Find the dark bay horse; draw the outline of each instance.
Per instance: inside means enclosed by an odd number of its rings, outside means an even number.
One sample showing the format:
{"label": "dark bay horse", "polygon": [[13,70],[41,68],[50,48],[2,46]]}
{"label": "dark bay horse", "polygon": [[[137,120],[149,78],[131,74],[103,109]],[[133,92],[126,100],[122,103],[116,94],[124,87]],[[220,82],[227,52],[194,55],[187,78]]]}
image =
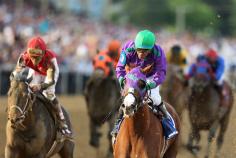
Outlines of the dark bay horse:
{"label": "dark bay horse", "polygon": [[[144,75],[145,71],[137,67],[131,70],[126,76],[126,82],[125,87],[123,93],[124,99],[121,107],[123,111],[125,117],[121,124],[120,129],[115,142],[113,146],[114,152],[114,158],[160,158],[162,157],[167,158],[176,158],[178,147],[179,135],[169,140],[165,140],[162,126],[161,121],[152,111],[146,102],[144,102],[144,96],[146,95],[147,91],[145,87],[146,85],[146,76]],[[169,104],[165,103],[167,108],[169,112],[173,117],[177,129],[180,133],[180,121],[177,114],[174,109]]]}
{"label": "dark bay horse", "polygon": [[[100,66],[96,67],[95,68],[93,73],[86,84],[85,91],[85,98],[87,106],[89,118],[90,128],[90,145],[91,145],[96,148],[99,148],[99,139],[101,136],[101,132],[100,134],[99,129],[103,124],[104,122],[108,122],[109,128],[107,135],[109,142],[109,149],[107,154],[107,158],[112,156],[112,147],[110,131],[112,130],[114,122],[114,115],[111,115],[111,117],[104,120],[107,116],[113,109],[114,108],[114,104],[121,104],[119,103],[118,103],[120,99],[120,88],[117,80],[115,76],[115,73],[113,67],[110,63],[102,63],[106,61],[104,60],[97,62],[102,62],[101,67]],[[93,64],[96,65],[96,63]],[[106,69],[106,71],[103,70]]]}
{"label": "dark bay horse", "polygon": [[164,83],[162,84],[161,89],[161,94],[164,100],[173,105],[181,120],[182,116],[183,110],[187,108],[189,91],[187,87],[185,86],[184,85],[184,81],[183,72],[180,72],[180,68],[174,65],[169,64],[168,67],[166,79]]}
{"label": "dark bay horse", "polygon": [[205,130],[209,131],[207,152],[205,156],[207,158],[210,154],[212,141],[215,136],[217,130],[219,127],[219,133],[217,139],[217,148],[215,157],[220,157],[220,150],[222,146],[224,139],[224,135],[229,123],[230,112],[232,108],[233,103],[233,99],[232,92],[227,83],[223,86],[228,89],[228,93],[225,98],[221,98],[216,90],[215,85],[211,78],[210,71],[211,73],[211,67],[207,63],[203,61],[196,64],[195,71],[196,72],[191,81],[192,85],[191,86],[191,95],[189,99],[189,116],[192,130],[189,136],[189,140],[187,146],[190,151],[195,155],[197,155],[199,148],[198,144],[200,140],[200,131]]}
{"label": "dark bay horse", "polygon": [[[8,92],[8,119],[6,127],[6,140],[7,138],[5,149],[5,158],[46,158],[58,153],[61,158],[73,158],[74,142],[70,139],[65,138],[61,137],[57,137],[57,128],[54,120],[52,116],[47,109],[45,102],[43,102],[34,94],[30,91],[26,75],[23,70],[11,76],[11,83],[10,88]],[[68,115],[63,108],[64,113],[70,129],[71,129],[71,125]],[[54,145],[56,138],[62,138]]]}

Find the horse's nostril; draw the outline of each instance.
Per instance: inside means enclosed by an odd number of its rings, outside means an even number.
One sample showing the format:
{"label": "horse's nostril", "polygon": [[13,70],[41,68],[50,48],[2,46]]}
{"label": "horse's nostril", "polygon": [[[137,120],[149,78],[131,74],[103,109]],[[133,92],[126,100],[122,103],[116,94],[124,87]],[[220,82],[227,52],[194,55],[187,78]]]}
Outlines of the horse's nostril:
{"label": "horse's nostril", "polygon": [[16,121],[13,119],[10,120],[12,124],[13,123]]}
{"label": "horse's nostril", "polygon": [[125,108],[125,105],[123,104],[120,106],[123,108]]}

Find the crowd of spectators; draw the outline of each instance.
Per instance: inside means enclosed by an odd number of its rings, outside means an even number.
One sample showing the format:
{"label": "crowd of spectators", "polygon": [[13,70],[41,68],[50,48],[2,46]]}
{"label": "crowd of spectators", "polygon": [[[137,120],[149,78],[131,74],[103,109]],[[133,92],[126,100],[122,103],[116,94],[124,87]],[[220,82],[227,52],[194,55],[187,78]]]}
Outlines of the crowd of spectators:
{"label": "crowd of spectators", "polygon": [[[33,36],[38,35],[42,36],[47,43],[49,49],[53,50],[57,54],[61,72],[65,72],[76,73],[87,77],[93,72],[92,61],[92,57],[100,50],[105,49],[108,42],[112,39],[116,39],[121,40],[122,44],[126,41],[134,38],[137,32],[140,29],[130,25],[122,26],[103,21],[93,21],[84,17],[74,15],[69,13],[63,14],[40,14],[32,7],[27,5],[20,9],[14,9],[4,4],[0,6],[0,69],[3,70],[9,71],[13,69],[20,53],[25,49],[27,40]],[[188,52],[189,63],[194,62],[195,57],[199,54],[204,52],[209,47],[214,47],[226,60],[227,65],[235,64],[236,39],[224,39],[226,38],[211,39],[202,35],[193,35],[189,33],[185,33],[181,35],[176,35],[163,29],[156,32],[157,37],[157,41],[164,49],[167,52],[172,45],[178,43],[182,45]]]}

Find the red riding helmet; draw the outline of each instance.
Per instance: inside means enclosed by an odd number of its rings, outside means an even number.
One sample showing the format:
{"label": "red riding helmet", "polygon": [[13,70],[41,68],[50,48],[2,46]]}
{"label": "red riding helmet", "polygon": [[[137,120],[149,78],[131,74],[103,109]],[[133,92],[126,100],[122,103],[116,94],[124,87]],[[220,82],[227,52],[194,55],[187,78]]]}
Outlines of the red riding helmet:
{"label": "red riding helmet", "polygon": [[44,41],[41,37],[34,37],[28,41],[27,47],[28,49],[31,48],[36,49],[40,49],[44,51],[46,50],[46,45]]}
{"label": "red riding helmet", "polygon": [[217,60],[218,56],[217,52],[215,50],[211,49],[206,52],[206,57],[211,60],[213,61]]}
{"label": "red riding helmet", "polygon": [[42,38],[38,37],[34,37],[28,41],[27,48],[27,52],[30,58],[34,65],[38,65],[42,59],[45,53],[46,49],[46,45]]}

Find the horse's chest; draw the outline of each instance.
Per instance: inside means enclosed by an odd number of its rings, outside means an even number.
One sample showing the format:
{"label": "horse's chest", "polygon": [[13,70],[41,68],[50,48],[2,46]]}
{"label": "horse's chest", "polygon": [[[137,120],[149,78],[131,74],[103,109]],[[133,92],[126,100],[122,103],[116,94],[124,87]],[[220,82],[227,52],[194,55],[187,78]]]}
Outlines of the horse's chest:
{"label": "horse's chest", "polygon": [[21,139],[21,143],[20,143],[22,148],[28,156],[29,155],[34,155],[41,152],[43,147],[45,146],[46,140],[46,129],[44,125],[41,121],[37,121],[39,122],[36,122],[35,127],[31,132],[27,133],[23,133],[18,137]]}
{"label": "horse's chest", "polygon": [[216,116],[219,106],[219,99],[218,94],[214,91],[209,91],[209,93],[204,93],[204,95],[194,96],[193,97],[192,103],[190,103],[191,119],[196,121],[193,122],[198,123],[196,122],[203,124],[201,123],[209,124]]}

